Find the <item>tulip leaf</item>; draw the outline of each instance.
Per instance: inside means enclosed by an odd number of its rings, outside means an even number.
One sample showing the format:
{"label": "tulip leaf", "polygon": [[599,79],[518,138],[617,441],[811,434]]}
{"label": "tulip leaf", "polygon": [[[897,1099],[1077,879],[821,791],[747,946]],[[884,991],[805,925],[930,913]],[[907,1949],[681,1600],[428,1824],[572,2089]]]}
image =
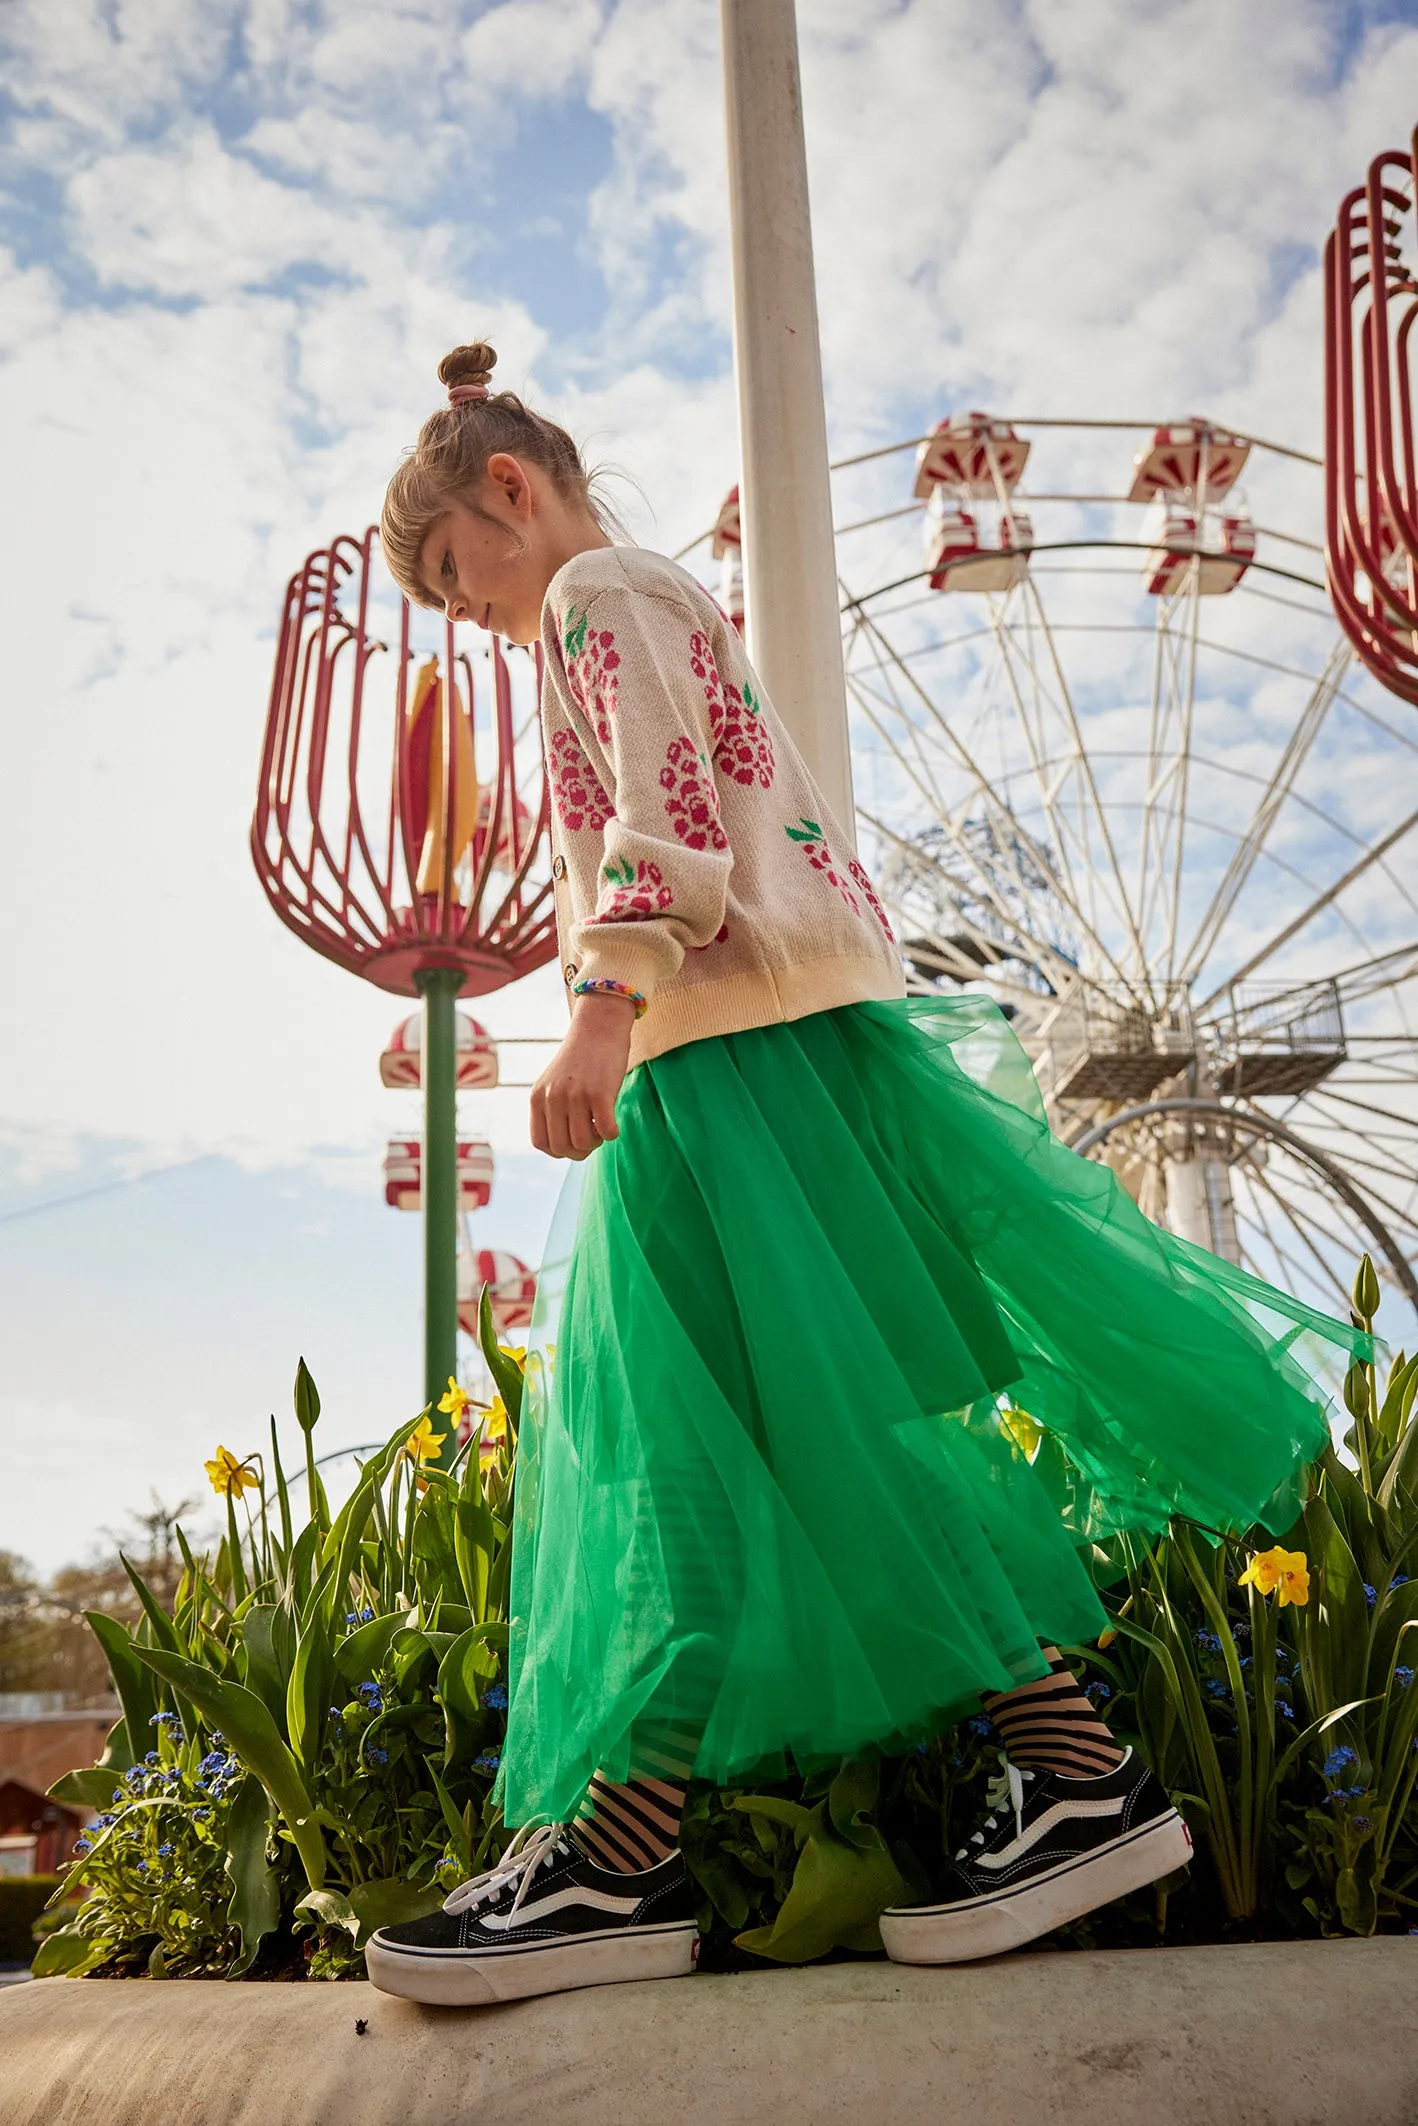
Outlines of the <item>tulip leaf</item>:
{"label": "tulip leaf", "polygon": [[280,1727],[285,1728],[288,1673],[284,1672],[276,1647],[275,1626],[283,1613],[277,1606],[257,1604],[248,1609],[241,1626],[242,1655],[238,1665],[239,1679],[261,1699]]}
{"label": "tulip leaf", "polygon": [[298,1762],[308,1771],[313,1769],[325,1730],[335,1673],[335,1663],[328,1616],[324,1612],[323,1594],[327,1592],[335,1570],[332,1562],[318,1580],[307,1607],[307,1619],[300,1633],[286,1694],[286,1726],[292,1752]]}
{"label": "tulip leaf", "polygon": [[242,1977],[252,1964],[263,1938],[279,1927],[281,1872],[267,1860],[270,1829],[270,1798],[259,1780],[250,1776],[242,1781],[226,1821],[227,1851],[224,1867],[233,1884],[226,1914],[230,1923],[241,1931],[241,1953],[228,1974],[233,1979]]}
{"label": "tulip leaf", "polygon": [[507,1356],[500,1346],[492,1315],[489,1286],[484,1284],[479,1300],[478,1323],[480,1345],[497,1390],[501,1396],[508,1415],[508,1427],[514,1439],[520,1422],[524,1385],[524,1372],[518,1361]]}
{"label": "tulip leaf", "polygon": [[326,1864],[323,1838],[311,1819],[313,1806],[296,1762],[263,1701],[240,1684],[213,1676],[206,1668],[160,1649],[136,1649],[141,1660],[195,1706],[204,1719],[222,1732],[246,1768],[261,1781],[284,1818],[312,1888],[322,1887]]}
{"label": "tulip leaf", "polygon": [[85,1615],[106,1656],[116,1692],[123,1709],[126,1739],[131,1751],[127,1764],[138,1762],[146,1750],[148,1737],[158,1706],[158,1695],[151,1676],[139,1657],[141,1653],[121,1623],[106,1612],[86,1610]]}
{"label": "tulip leaf", "polygon": [[353,1630],[339,1642],[335,1650],[335,1667],[340,1677],[351,1686],[372,1678],[386,1659],[391,1641],[397,1633],[408,1627],[408,1613],[395,1611],[375,1618]]}
{"label": "tulip leaf", "polygon": [[186,1650],[181,1643],[172,1621],[159,1605],[146,1583],[128,1558],[120,1550],[120,1561],[138,1597],[158,1644],[182,1655]]}

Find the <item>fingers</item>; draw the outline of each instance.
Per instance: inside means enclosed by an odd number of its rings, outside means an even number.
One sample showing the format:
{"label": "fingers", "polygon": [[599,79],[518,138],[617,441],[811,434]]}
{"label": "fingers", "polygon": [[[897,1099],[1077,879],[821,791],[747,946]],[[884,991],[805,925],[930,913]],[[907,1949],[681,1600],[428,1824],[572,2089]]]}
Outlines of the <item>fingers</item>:
{"label": "fingers", "polygon": [[554,1158],[585,1159],[606,1139],[619,1133],[614,1118],[614,1095],[549,1075],[533,1089],[530,1112],[531,1138],[534,1148]]}

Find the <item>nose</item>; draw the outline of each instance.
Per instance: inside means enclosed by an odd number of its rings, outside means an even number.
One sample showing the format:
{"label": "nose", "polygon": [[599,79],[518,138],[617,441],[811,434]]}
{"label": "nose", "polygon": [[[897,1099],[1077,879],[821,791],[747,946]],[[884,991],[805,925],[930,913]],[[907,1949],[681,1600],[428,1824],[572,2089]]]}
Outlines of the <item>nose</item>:
{"label": "nose", "polygon": [[455,595],[445,599],[445,615],[448,620],[454,622],[465,620],[468,616],[468,608],[465,600],[459,596]]}

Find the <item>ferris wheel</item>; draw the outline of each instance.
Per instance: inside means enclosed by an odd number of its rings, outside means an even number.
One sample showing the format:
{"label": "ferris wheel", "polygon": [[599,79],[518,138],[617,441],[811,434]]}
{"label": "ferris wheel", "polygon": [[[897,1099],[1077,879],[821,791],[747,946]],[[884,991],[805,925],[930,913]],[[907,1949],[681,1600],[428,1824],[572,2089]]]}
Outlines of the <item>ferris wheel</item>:
{"label": "ferris wheel", "polygon": [[[1124,422],[1008,421],[972,412],[943,419],[931,434],[836,466],[838,542],[859,825],[917,990],[991,992],[1030,1052],[1053,1127],[1081,1153],[1108,1161],[1149,1217],[1329,1311],[1345,1307],[1357,1257],[1369,1251],[1388,1290],[1418,1306],[1417,878],[1418,720],[1360,668],[1335,624],[1321,576],[1322,496],[1317,461],[1197,419],[1142,429]],[[715,528],[729,612],[737,612],[737,492]],[[914,492],[903,493],[902,460],[914,449]]]}

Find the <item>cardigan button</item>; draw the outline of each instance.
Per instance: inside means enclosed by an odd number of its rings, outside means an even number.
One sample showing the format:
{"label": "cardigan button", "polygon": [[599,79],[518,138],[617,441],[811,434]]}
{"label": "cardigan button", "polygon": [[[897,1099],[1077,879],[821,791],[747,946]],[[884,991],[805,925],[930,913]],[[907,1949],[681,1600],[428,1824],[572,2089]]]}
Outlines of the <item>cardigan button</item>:
{"label": "cardigan button", "polygon": [[565,981],[569,984],[574,980],[579,971],[579,963],[566,963],[564,970]]}
{"label": "cardigan button", "polygon": [[555,879],[560,880],[565,878],[567,870],[566,860],[563,855],[557,854],[554,859],[552,865],[552,874]]}

